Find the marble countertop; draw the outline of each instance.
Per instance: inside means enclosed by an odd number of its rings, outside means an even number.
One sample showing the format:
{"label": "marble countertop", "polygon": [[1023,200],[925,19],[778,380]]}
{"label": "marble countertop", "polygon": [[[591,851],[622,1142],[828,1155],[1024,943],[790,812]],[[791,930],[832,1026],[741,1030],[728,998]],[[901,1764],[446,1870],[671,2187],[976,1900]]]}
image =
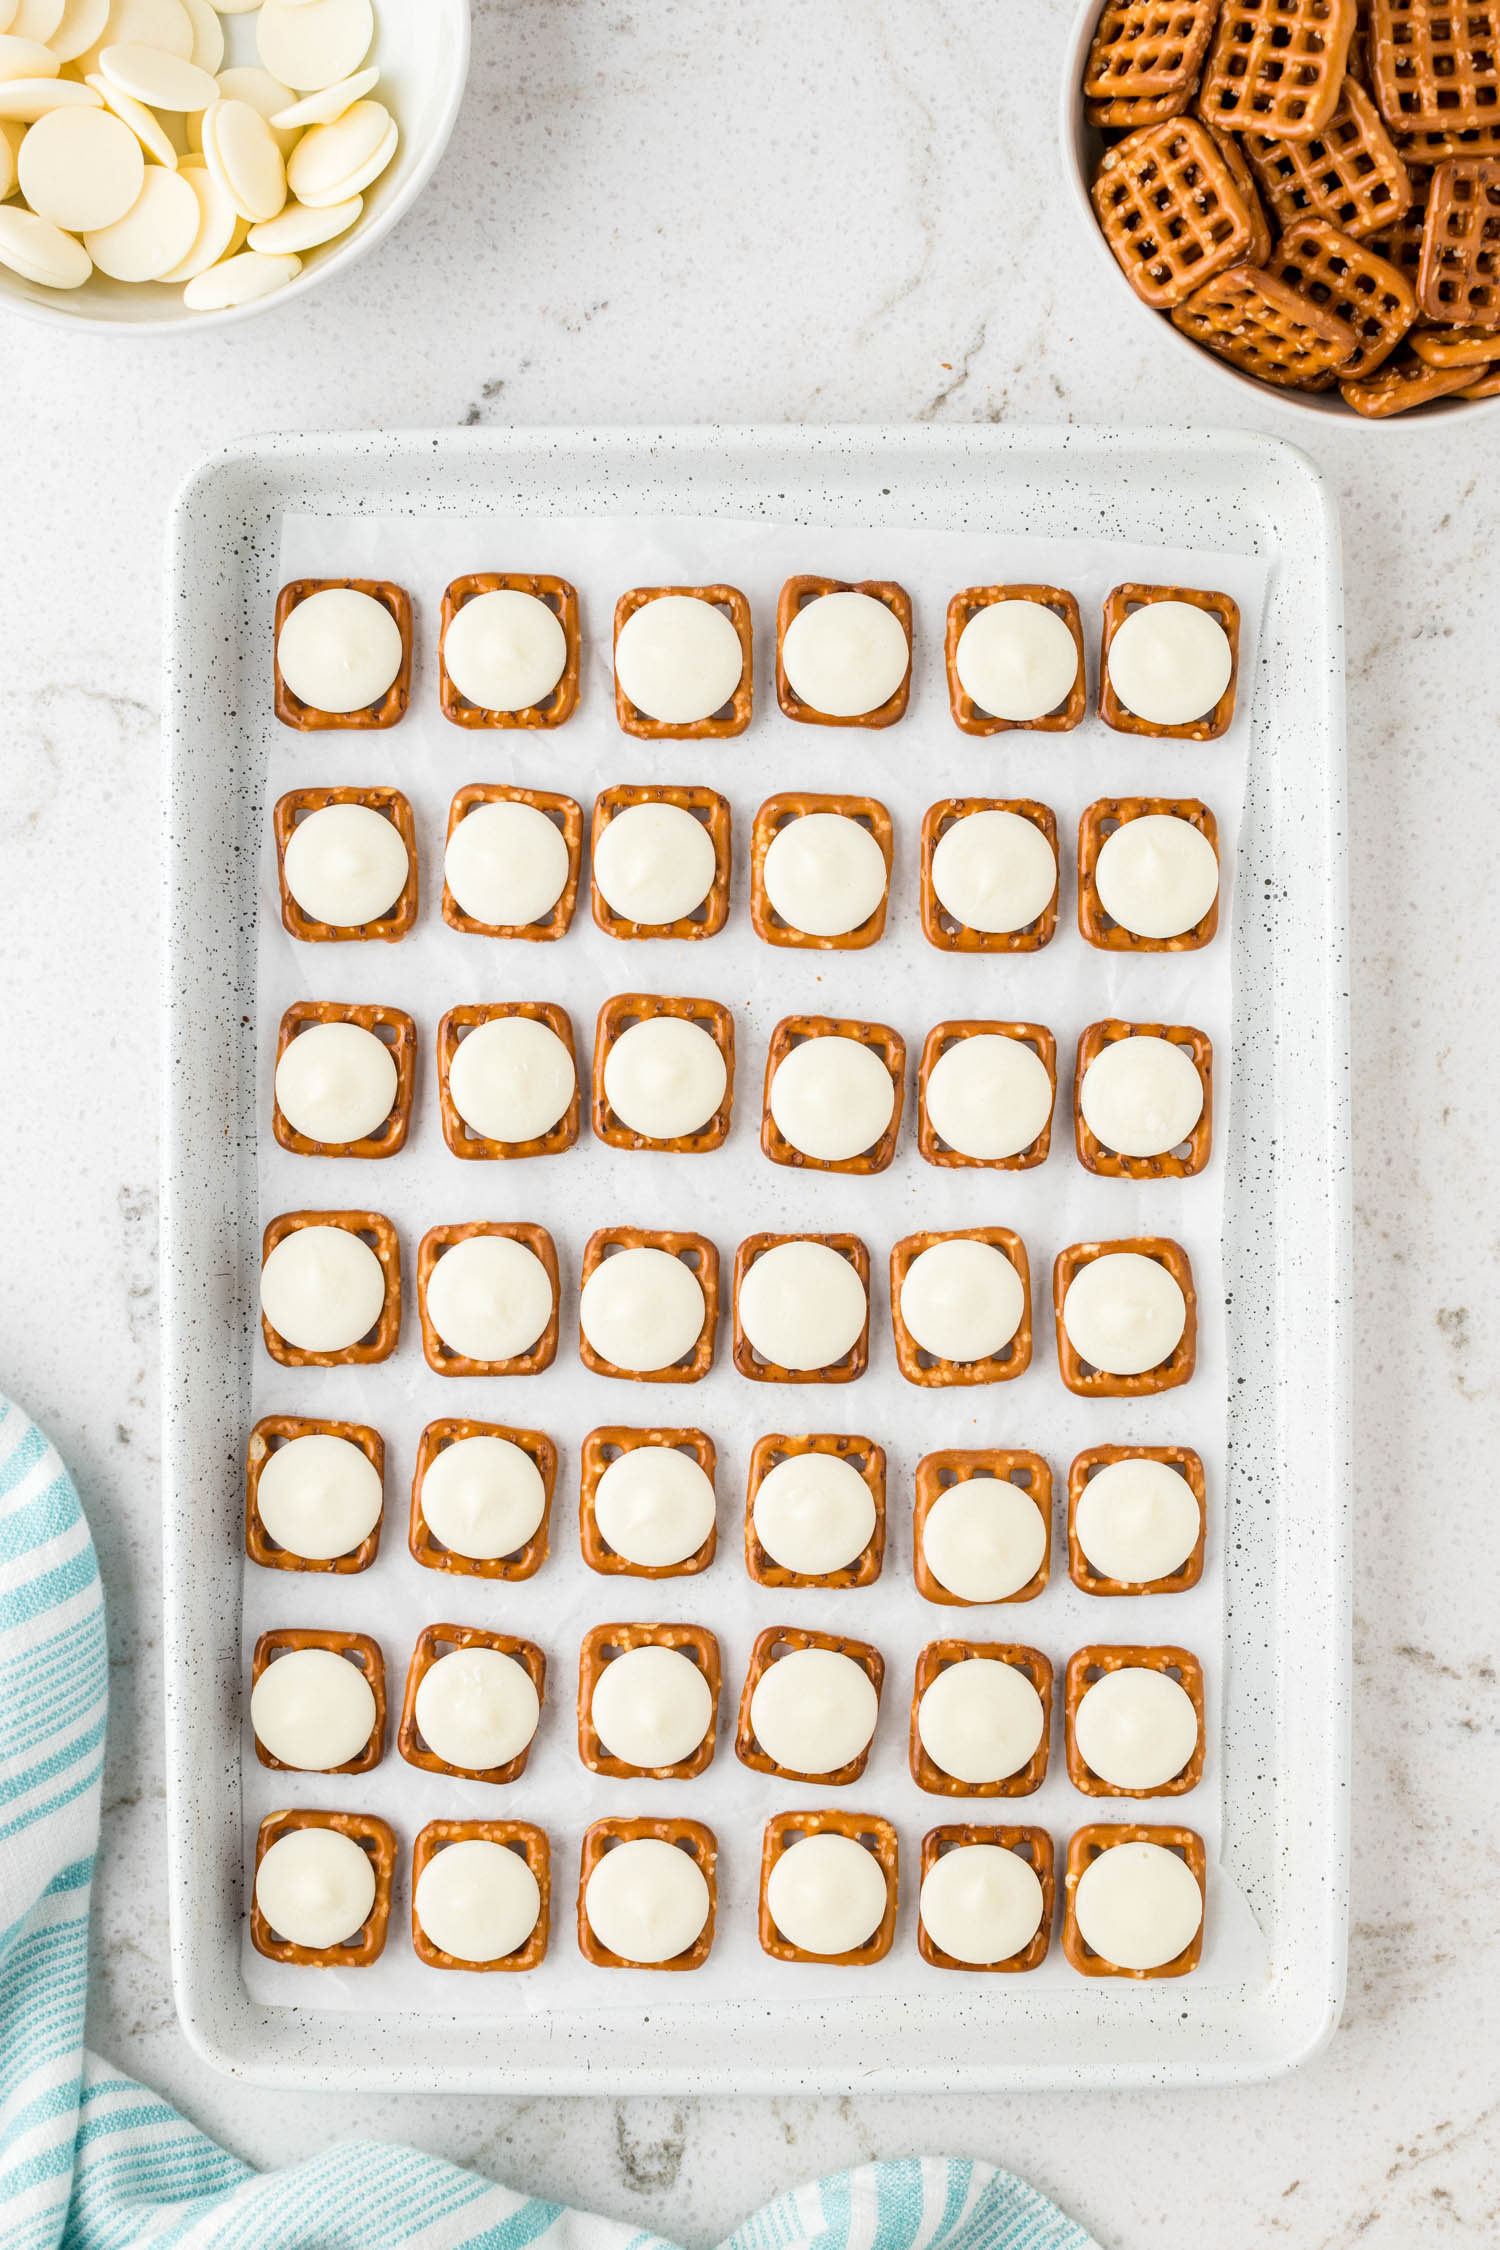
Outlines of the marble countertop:
{"label": "marble countertop", "polygon": [[[80,1479],[110,1591],[113,1705],[90,2041],[258,2163],[284,2162],[355,2131],[413,2140],[528,2189],[705,2244],[782,2185],[869,2156],[935,2149],[998,2160],[1054,2195],[1114,2250],[1184,2239],[1313,2250],[1477,2243],[1500,2230],[1500,1789],[1492,1595],[1475,1563],[1490,1527],[1500,1427],[1494,1033],[1480,1019],[1500,965],[1500,897],[1494,883],[1500,414],[1375,434],[1212,383],[1153,323],[1120,319],[1061,185],[1053,118],[1073,0],[739,0],[478,0],[472,87],[449,154],[417,211],[341,285],[233,331],[169,340],[71,338],[19,323],[0,334],[9,461],[0,572],[0,911],[6,1160],[0,1167],[0,1384],[48,1426]],[[177,2033],[167,1981],[157,1544],[156,1239],[158,738],[161,528],[176,482],[202,452],[247,432],[479,422],[892,419],[1253,425],[1304,444],[1339,492],[1347,547],[1356,1149],[1357,1539],[1353,1931],[1348,2010],[1330,2047],[1292,2078],[1229,2093],[714,2103],[278,2096],[208,2076]]]}

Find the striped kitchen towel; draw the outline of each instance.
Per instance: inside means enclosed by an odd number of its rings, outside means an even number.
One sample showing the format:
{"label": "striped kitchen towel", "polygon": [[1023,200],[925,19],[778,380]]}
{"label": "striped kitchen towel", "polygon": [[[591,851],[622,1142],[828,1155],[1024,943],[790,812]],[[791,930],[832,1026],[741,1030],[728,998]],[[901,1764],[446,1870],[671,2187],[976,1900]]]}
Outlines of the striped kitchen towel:
{"label": "striped kitchen towel", "polygon": [[[187,2250],[656,2250],[661,2237],[521,2194],[403,2146],[355,2141],[283,2171],[259,2174],[212,2142],[163,2101],[84,2050],[89,1900],[97,1836],[108,1679],[102,1594],[92,1541],[74,1487],[54,1449],[20,1410],[0,1399],[0,2250],[127,2250],[127,2245],[178,2246]],[[1093,2250],[1089,2237],[1046,2199],[1012,2176],[967,2159],[905,2158],[835,2175],[777,2198],[728,2237],[729,2250]]]}

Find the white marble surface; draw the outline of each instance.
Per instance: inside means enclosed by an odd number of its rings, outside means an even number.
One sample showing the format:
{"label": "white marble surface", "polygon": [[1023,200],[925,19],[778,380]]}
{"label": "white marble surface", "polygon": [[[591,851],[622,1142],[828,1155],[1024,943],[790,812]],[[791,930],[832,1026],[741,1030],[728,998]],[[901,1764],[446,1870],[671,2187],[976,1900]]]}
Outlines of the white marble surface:
{"label": "white marble surface", "polygon": [[[1052,119],[1072,0],[738,0],[479,0],[471,92],[450,153],[415,215],[343,285],[231,333],[168,342],[77,340],[14,324],[0,338],[8,458],[0,555],[0,1041],[5,1091],[0,1193],[0,1383],[49,1426],[81,1480],[110,1588],[114,1699],[91,2039],[258,2163],[283,2161],[355,2131],[415,2140],[527,2188],[706,2244],[765,2194],[825,2167],[915,2148],[970,2152],[1014,2167],[1068,2205],[1113,2250],[1195,2239],[1252,2250],[1480,2243],[1500,2229],[1500,1847],[1493,1577],[1497,1392],[1494,982],[1500,958],[1495,868],[1500,414],[1373,437],[1211,384],[1151,323],[1119,321],[1061,189]],[[1329,2049],[1296,2077],[1226,2094],[707,2104],[281,2097],[208,2078],[176,2033],[167,1983],[157,1581],[155,1245],[157,729],[161,527],[175,482],[202,451],[247,431],[515,421],[892,418],[1251,423],[1304,442],[1342,496],[1348,556],[1357,1159],[1358,1539],[1354,1933],[1347,2017]]]}

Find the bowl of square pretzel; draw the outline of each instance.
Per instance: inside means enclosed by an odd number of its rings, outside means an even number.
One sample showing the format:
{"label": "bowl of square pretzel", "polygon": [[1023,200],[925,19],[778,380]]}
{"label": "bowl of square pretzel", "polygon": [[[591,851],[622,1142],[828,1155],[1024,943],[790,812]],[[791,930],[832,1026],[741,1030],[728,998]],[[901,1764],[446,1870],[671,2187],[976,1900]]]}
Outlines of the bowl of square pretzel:
{"label": "bowl of square pretzel", "polygon": [[1450,6],[1443,0],[1086,0],[1064,79],[1063,141],[1088,227],[1139,302],[1238,384],[1264,384],[1298,407],[1380,421],[1419,410],[1425,420],[1500,398],[1500,5]]}

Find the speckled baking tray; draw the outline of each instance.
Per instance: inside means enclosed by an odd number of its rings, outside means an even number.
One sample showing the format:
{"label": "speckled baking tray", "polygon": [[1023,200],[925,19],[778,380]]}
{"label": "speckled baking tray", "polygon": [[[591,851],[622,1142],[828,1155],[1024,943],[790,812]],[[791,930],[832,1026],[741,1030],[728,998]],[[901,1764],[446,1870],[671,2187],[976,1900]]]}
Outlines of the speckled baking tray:
{"label": "speckled baking tray", "polygon": [[[1346,1757],[1347,1243],[1343,1108],[1341,703],[1336,526],[1313,472],[1292,450],[1257,438],[931,431],[772,431],[656,433],[556,432],[273,441],[236,448],[191,478],[175,514],[169,644],[169,1102],[165,1228],[168,1677],[175,1966],[180,2011],[205,2056],[245,2076],[313,2084],[742,2090],[1209,2080],[1264,2075],[1308,2054],[1334,2022],[1342,1979]],[[268,2006],[245,1991],[236,1944],[241,1879],[238,1479],[251,1361],[256,1215],[254,1054],[242,1026],[252,998],[263,735],[242,723],[264,698],[264,649],[255,625],[269,611],[282,517],[296,511],[358,517],[715,517],[878,530],[1120,540],[1255,556],[1268,572],[1234,922],[1235,1019],[1225,1256],[1232,1403],[1222,1522],[1228,1642],[1221,1728],[1225,1870],[1260,1922],[1270,1967],[1244,1982],[1106,1991],[1080,1983],[953,1978],[951,1988],[820,1995],[646,2007],[566,2005],[450,2023],[439,2013]]]}

